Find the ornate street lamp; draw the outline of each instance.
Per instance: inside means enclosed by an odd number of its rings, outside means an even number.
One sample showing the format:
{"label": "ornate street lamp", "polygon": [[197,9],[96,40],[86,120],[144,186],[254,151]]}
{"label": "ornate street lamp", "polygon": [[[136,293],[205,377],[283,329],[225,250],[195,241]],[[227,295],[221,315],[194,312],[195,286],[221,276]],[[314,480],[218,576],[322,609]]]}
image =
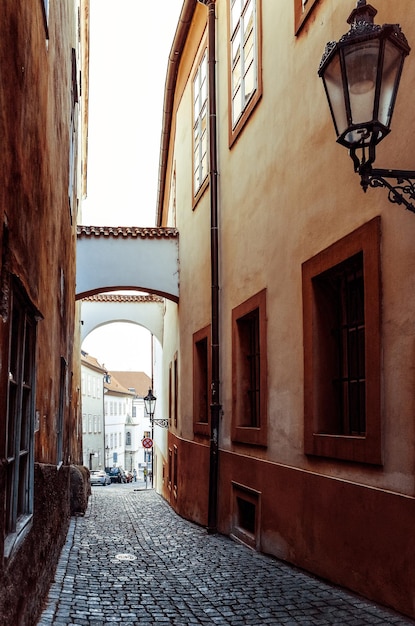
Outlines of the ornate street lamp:
{"label": "ornate street lamp", "polygon": [[[153,395],[151,387],[148,392],[147,396],[144,397],[144,402],[146,411],[150,418],[151,428],[151,438],[154,442],[154,417],[156,402],[157,398]],[[154,460],[154,443],[151,448],[151,487],[153,487],[153,483],[154,477],[153,478]]]}
{"label": "ornate street lamp", "polygon": [[[358,0],[357,5],[347,20],[350,25],[350,31],[342,36],[338,42],[328,42],[318,72],[323,81],[338,141],[342,145],[349,148],[355,171],[361,176],[361,184],[364,191],[369,187],[386,187],[389,191],[389,200],[394,203],[402,204],[415,213],[415,207],[402,194],[415,201],[415,171],[383,169],[374,169],[372,165],[376,157],[376,145],[385,138],[389,131],[404,61],[410,50],[408,43],[398,24],[375,25],[373,20],[378,11],[364,0]],[[393,186],[387,179],[396,179],[397,185]]]}
{"label": "ornate street lamp", "polygon": [[147,413],[150,417],[150,421],[153,422],[154,415],[155,411],[155,407],[157,398],[153,395],[151,387],[148,392],[147,396],[144,397],[145,408]]}

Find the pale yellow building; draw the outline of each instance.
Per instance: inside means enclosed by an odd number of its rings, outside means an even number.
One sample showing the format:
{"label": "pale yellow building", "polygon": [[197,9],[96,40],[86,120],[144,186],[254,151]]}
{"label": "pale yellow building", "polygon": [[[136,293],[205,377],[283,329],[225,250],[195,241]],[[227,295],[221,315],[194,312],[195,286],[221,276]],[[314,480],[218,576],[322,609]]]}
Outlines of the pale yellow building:
{"label": "pale yellow building", "polygon": [[[414,528],[415,303],[415,214],[388,200],[387,188],[369,188],[365,195],[346,148],[338,144],[324,89],[318,71],[327,41],[338,41],[350,28],[346,20],[356,7],[356,0],[235,0],[200,1],[185,0],[170,55],[166,82],[157,225],[180,229],[180,302],[166,304],[164,343],[164,396],[168,400],[170,424],[168,451],[158,461],[158,484],[173,507],[183,515],[366,596],[415,617]],[[390,134],[377,148],[376,168],[415,169],[414,151],[415,129],[415,54],[410,52],[404,66]],[[400,24],[410,45],[415,45],[415,14],[412,0],[377,0],[375,24]],[[399,28],[393,35],[401,41]]]}

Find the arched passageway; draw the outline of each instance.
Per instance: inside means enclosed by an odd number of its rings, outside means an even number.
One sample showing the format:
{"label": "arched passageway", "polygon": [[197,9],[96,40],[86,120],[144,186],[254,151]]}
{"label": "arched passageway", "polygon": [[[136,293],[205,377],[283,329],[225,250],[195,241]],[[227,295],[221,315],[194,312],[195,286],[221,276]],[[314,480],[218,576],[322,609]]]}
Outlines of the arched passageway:
{"label": "arched passageway", "polygon": [[102,294],[87,297],[83,299],[81,305],[81,343],[94,329],[112,322],[129,322],[137,324],[147,329],[157,338],[161,345],[163,344],[163,327],[164,299],[158,296],[146,295]]}

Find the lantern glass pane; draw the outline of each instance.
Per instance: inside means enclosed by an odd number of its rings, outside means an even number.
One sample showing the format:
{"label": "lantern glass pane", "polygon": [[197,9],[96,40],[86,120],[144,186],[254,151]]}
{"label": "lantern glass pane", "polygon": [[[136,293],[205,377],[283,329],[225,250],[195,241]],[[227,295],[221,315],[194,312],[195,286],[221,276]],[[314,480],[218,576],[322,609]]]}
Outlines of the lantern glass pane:
{"label": "lantern glass pane", "polygon": [[330,105],[336,132],[339,137],[346,129],[348,125],[347,120],[346,108],[339,54],[337,51],[324,71],[323,79]]}
{"label": "lantern glass pane", "polygon": [[379,102],[379,112],[378,117],[380,122],[389,128],[391,121],[401,68],[403,62],[404,56],[401,50],[388,40],[385,41],[385,51],[382,76],[382,83]]}
{"label": "lantern glass pane", "polygon": [[362,124],[372,122],[374,115],[374,107],[376,91],[376,84],[378,72],[379,52],[380,48],[379,44],[379,40],[373,40],[344,49],[344,55],[349,94],[351,111],[352,124]]}

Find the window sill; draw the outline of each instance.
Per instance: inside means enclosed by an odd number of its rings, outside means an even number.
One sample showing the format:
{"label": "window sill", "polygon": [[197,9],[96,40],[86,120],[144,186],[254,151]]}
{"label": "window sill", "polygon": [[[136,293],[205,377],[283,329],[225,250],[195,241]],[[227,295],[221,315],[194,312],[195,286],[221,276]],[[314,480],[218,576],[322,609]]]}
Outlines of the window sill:
{"label": "window sill", "polygon": [[194,425],[194,434],[201,435],[206,437],[210,435],[210,427],[209,423],[201,422],[195,422]]}
{"label": "window sill", "polygon": [[245,427],[239,426],[235,426],[233,432],[232,437],[232,441],[235,443],[247,444],[265,447],[267,446],[267,436],[265,430],[260,428]]}
{"label": "window sill", "polygon": [[16,527],[16,531],[7,535],[4,542],[4,557],[7,561],[12,557],[28,534],[32,527],[33,515],[28,515],[20,517],[17,522]]}
{"label": "window sill", "polygon": [[376,465],[382,465],[383,461],[380,442],[374,436],[370,437],[353,436],[313,433],[312,436],[306,444],[305,451],[306,455],[324,457],[346,461]]}

